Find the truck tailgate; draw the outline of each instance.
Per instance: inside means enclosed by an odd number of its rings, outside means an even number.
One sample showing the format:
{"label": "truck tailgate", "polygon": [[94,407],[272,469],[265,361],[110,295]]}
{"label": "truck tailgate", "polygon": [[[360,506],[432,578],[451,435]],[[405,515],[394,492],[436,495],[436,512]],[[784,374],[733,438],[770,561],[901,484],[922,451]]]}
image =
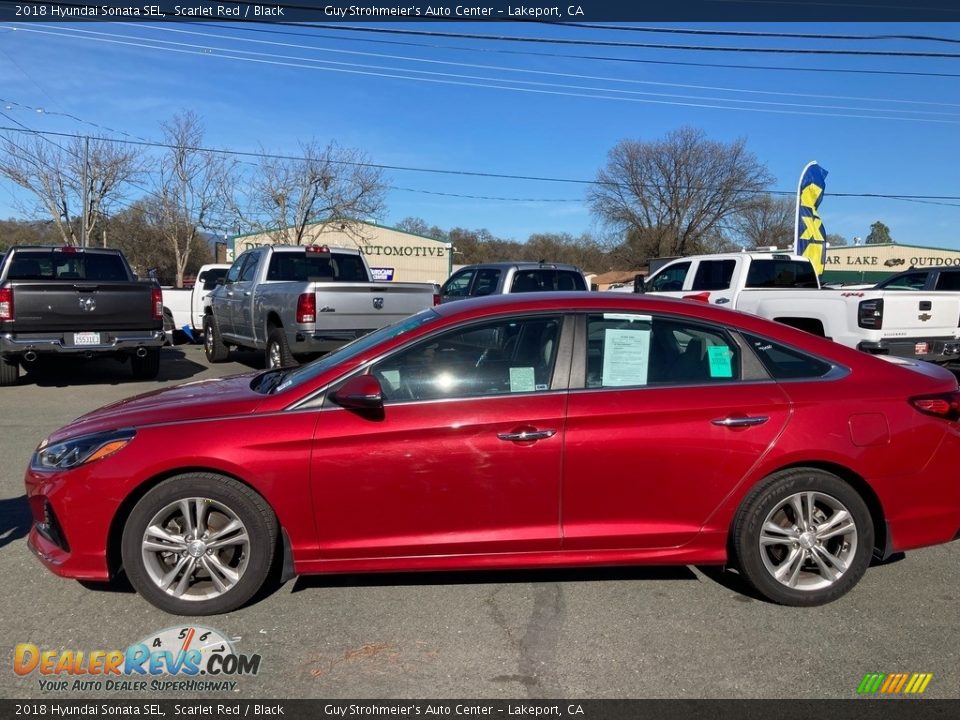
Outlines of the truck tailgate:
{"label": "truck tailgate", "polygon": [[960,324],[960,293],[938,293],[885,290],[883,294],[883,313],[882,334],[884,338],[890,338],[914,336],[933,337],[951,337],[957,335]]}
{"label": "truck tailgate", "polygon": [[36,283],[26,281],[12,282],[17,332],[43,332],[123,330],[145,330],[158,327],[160,323],[152,319],[151,297],[153,288],[145,282],[90,282],[44,280]]}
{"label": "truck tailgate", "polygon": [[384,283],[380,284],[358,283],[317,283],[315,287],[316,305],[316,331],[329,330],[345,331],[377,329],[432,306],[434,299],[434,288],[427,284],[405,283]]}

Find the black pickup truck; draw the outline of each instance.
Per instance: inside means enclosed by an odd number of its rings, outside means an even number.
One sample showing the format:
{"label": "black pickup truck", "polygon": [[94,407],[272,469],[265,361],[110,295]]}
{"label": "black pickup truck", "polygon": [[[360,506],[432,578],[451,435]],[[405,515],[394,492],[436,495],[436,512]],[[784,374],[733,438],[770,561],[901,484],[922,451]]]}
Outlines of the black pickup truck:
{"label": "black pickup truck", "polygon": [[0,262],[0,386],[17,383],[21,365],[28,366],[41,356],[57,354],[80,358],[109,355],[123,361],[129,358],[134,378],[153,379],[159,372],[160,350],[164,340],[161,289],[153,283],[137,280],[125,258],[118,250],[61,247],[16,246],[9,249]]}

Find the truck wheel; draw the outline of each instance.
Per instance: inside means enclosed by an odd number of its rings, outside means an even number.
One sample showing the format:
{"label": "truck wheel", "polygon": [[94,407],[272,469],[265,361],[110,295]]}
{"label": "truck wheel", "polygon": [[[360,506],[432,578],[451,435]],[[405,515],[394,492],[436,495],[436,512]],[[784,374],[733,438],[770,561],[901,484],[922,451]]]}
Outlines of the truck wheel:
{"label": "truck wheel", "polygon": [[145,357],[139,357],[135,355],[131,357],[131,367],[134,378],[140,380],[149,380],[154,379],[158,376],[160,367],[160,348],[149,348]]}
{"label": "truck wheel", "polygon": [[268,336],[265,359],[267,370],[284,367],[292,367],[298,364],[291,353],[285,332],[280,328],[276,328],[271,330]]}
{"label": "truck wheel", "polygon": [[212,363],[216,363],[225,362],[229,356],[229,349],[223,341],[218,324],[213,315],[206,315],[203,322],[204,340],[204,349],[207,360]]}
{"label": "truck wheel", "polygon": [[262,587],[272,565],[279,530],[275,515],[262,497],[251,488],[233,479],[210,473],[190,473],[172,477],[153,488],[135,505],[123,528],[121,551],[124,570],[134,588],[150,603],[166,612],[181,615],[208,615],[229,612],[246,603]]}
{"label": "truck wheel", "polygon": [[833,601],[849,591],[862,577],[871,559],[874,542],[873,522],[866,504],[855,489],[835,475],[819,469],[797,468],[775,473],[759,484],[746,498],[736,517],[732,537],[735,555],[741,572],[752,586],[769,600],[780,604],[796,606],[814,606]]}
{"label": "truck wheel", "polygon": [[0,386],[7,386],[16,384],[19,377],[19,360],[14,357],[0,356]]}

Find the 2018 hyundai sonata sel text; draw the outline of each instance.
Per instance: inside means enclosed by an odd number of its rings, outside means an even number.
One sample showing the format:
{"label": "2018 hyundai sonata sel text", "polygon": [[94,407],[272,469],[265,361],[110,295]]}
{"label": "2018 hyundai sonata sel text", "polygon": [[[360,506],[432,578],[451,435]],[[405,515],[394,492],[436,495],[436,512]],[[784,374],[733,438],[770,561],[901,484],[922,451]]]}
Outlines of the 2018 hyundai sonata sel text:
{"label": "2018 hyundai sonata sel text", "polygon": [[955,540],[960,532],[960,397],[955,377],[933,365],[900,366],[776,323],[699,303],[591,292],[487,298],[439,306],[364,337],[306,366],[181,385],[119,402],[83,416],[40,443],[25,477],[33,521],[28,543],[49,570],[72,579],[106,580],[122,570],[146,600],[171,613],[198,615],[230,611],[253,598],[276,562],[298,574],[416,570],[653,564],[731,564],[762,596],[787,605],[815,605],[836,599],[859,581],[873,556]]}

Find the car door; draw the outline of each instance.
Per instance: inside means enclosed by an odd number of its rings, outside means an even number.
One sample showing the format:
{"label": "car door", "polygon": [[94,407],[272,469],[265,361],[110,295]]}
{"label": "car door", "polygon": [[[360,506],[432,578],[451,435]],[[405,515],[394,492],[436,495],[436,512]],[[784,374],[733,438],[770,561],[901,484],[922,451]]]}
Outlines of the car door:
{"label": "car door", "polygon": [[383,413],[366,413],[337,407],[327,398],[318,420],[311,462],[320,554],[328,559],[554,551],[560,548],[560,482],[565,390],[568,375],[570,331],[563,332],[563,319],[559,314],[508,318],[440,333],[418,341],[365,369],[380,381],[384,397]]}
{"label": "car door", "polygon": [[235,335],[234,328],[237,298],[236,291],[236,284],[250,256],[250,252],[245,252],[236,259],[227,272],[224,285],[215,290],[212,305],[213,311],[222,335],[231,337]]}
{"label": "car door", "polygon": [[563,549],[580,550],[675,547],[691,541],[709,517],[774,442],[789,418],[789,399],[750,355],[751,350],[722,328],[677,316],[634,313],[600,313],[582,317],[581,341],[575,351],[574,367],[582,366],[582,376],[572,374],[566,429],[562,497]]}
{"label": "car door", "polygon": [[232,287],[233,295],[233,332],[236,337],[251,341],[255,339],[255,330],[253,326],[253,307],[255,283],[260,262],[265,250],[255,250],[250,252],[247,261],[242,269],[239,277]]}
{"label": "car door", "polygon": [[699,260],[695,267],[693,280],[688,293],[683,293],[683,297],[701,299],[712,304],[725,305],[731,303],[733,296],[733,290],[731,283],[739,260],[732,258],[723,259]]}

